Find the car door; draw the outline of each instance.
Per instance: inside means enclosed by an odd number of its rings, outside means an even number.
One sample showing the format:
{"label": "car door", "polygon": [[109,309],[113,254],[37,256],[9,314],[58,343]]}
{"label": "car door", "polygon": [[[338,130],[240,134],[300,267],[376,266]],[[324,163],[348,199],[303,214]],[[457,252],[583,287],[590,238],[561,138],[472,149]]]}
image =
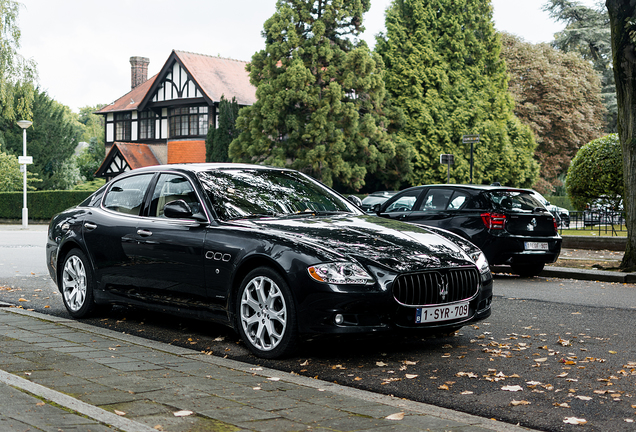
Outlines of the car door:
{"label": "car door", "polygon": [[422,199],[418,201],[417,205],[403,220],[409,222],[438,227],[443,227],[449,224],[454,212],[448,210],[447,208],[454,191],[450,188],[444,188],[432,187],[427,190]]}
{"label": "car door", "polygon": [[93,263],[96,281],[100,290],[125,289],[133,288],[143,283],[143,276],[138,274],[135,267],[136,259],[135,249],[137,240],[137,225],[142,209],[145,194],[154,176],[153,172],[139,175],[128,176],[114,182],[105,194],[100,207],[91,208],[85,217],[82,228],[82,234],[89,256]]}
{"label": "car door", "polygon": [[146,300],[162,303],[169,303],[176,306],[199,302],[203,305],[206,300],[206,293],[204,269],[204,240],[207,223],[203,223],[189,219],[174,219],[166,217],[163,212],[165,204],[177,200],[184,200],[195,213],[200,213],[202,208],[201,203],[193,185],[188,178],[180,173],[164,172],[158,176],[150,194],[147,214],[139,219],[136,227],[134,251],[136,268],[135,273],[144,279],[140,285]]}

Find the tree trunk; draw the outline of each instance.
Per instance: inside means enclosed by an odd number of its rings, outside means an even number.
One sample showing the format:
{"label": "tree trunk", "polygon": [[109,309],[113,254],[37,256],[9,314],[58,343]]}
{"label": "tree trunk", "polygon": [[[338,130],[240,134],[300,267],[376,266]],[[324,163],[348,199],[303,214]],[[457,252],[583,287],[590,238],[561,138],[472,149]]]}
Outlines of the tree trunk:
{"label": "tree trunk", "polygon": [[606,5],[609,13],[611,29],[611,38],[613,61],[613,67],[616,85],[618,112],[618,132],[621,144],[623,158],[624,192],[623,203],[626,216],[626,226],[628,234],[628,240],[623,260],[619,268],[624,271],[636,271],[636,265],[636,166],[636,100],[634,96],[636,89],[636,53],[634,41],[630,36],[636,29],[634,22],[636,15],[636,3],[632,0],[606,0]]}

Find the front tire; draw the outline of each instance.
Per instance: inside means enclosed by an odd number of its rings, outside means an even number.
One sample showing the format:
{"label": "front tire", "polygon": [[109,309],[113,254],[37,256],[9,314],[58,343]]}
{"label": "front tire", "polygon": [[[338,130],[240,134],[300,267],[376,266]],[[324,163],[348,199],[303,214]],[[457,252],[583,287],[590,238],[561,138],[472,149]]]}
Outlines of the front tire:
{"label": "front tire", "polygon": [[543,271],[545,264],[543,263],[536,263],[532,264],[516,264],[511,266],[512,272],[522,277],[532,277],[537,276]]}
{"label": "front tire", "polygon": [[295,350],[297,341],[297,326],[295,306],[291,292],[285,281],[276,271],[267,267],[259,267],[250,272],[244,279],[237,294],[237,326],[241,337],[252,353],[259,357],[271,359],[287,356]]}
{"label": "front tire", "polygon": [[93,276],[89,261],[82,251],[78,249],[72,249],[66,256],[61,270],[60,285],[64,304],[70,315],[74,318],[83,318],[88,316],[95,310],[95,306],[93,294]]}

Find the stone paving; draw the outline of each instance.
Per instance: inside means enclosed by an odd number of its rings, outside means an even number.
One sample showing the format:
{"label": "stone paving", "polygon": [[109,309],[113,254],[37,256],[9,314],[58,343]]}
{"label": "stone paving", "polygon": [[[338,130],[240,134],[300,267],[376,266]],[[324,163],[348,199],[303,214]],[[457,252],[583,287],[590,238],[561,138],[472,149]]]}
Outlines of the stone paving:
{"label": "stone paving", "polygon": [[375,431],[529,431],[524,428],[429,405],[376,394],[309,378],[254,366],[190,350],[86,325],[79,322],[36,313],[17,308],[0,307],[0,431],[65,431],[224,431]]}

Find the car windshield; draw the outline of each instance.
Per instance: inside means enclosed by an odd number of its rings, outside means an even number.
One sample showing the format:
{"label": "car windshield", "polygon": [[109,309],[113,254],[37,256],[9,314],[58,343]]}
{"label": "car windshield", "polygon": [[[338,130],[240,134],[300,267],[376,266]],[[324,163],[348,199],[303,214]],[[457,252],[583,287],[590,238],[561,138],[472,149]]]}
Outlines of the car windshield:
{"label": "car windshield", "polygon": [[543,204],[531,193],[523,191],[493,191],[489,193],[494,204],[497,207],[504,210],[521,211],[523,212],[528,211],[532,211],[537,208],[545,208]]}
{"label": "car windshield", "polygon": [[218,169],[198,173],[199,178],[219,218],[223,220],[228,220],[254,217],[283,216],[306,214],[321,214],[360,213],[353,205],[321,184],[299,173],[285,170],[235,169]]}

